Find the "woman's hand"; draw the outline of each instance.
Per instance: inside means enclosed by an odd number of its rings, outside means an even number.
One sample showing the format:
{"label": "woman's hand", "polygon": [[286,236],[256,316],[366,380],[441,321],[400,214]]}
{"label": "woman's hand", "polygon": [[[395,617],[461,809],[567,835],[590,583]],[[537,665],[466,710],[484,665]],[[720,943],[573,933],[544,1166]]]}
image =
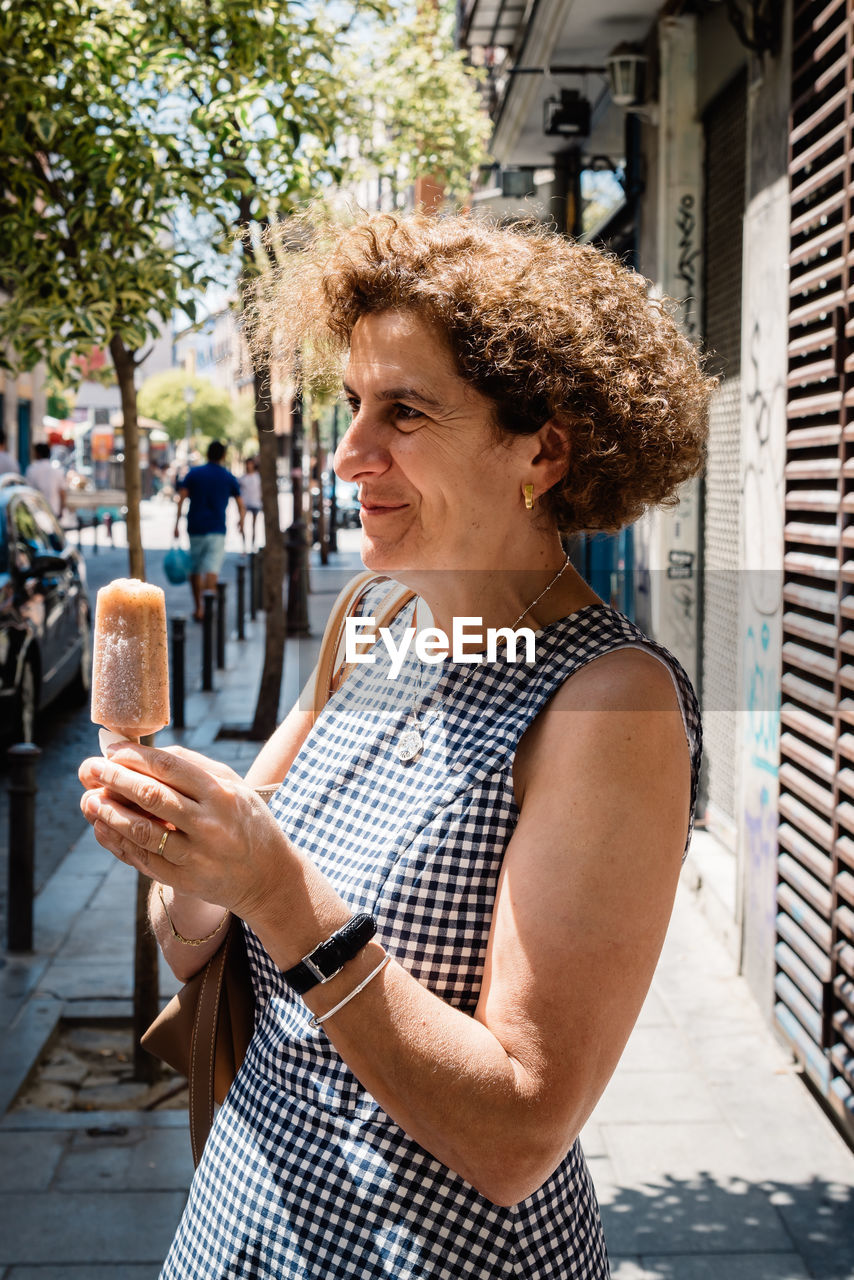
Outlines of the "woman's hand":
{"label": "woman's hand", "polygon": [[264,915],[275,899],[285,862],[294,857],[292,847],[265,805],[232,769],[180,748],[162,750],[129,743],[113,750],[108,760],[95,757],[83,762],[78,775],[86,790],[80,805],[100,844],[118,858],[178,892],[227,907],[248,921]]}
{"label": "woman's hand", "polygon": [[[239,783],[242,779],[232,768],[224,763],[214,760],[182,746],[176,745],[158,749],[164,754],[170,754],[197,766],[213,776]],[[87,770],[92,761],[88,759],[82,763],[78,772],[79,779],[87,789],[101,789],[101,785]],[[108,758],[111,759],[119,744],[110,747]],[[97,760],[98,756],[91,759]]]}

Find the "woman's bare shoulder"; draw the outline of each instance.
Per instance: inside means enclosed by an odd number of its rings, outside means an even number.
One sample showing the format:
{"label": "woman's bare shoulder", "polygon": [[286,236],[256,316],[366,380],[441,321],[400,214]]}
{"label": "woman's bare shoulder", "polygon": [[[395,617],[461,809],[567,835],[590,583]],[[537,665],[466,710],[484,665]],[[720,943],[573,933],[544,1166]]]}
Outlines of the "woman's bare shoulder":
{"label": "woman's bare shoulder", "polygon": [[681,704],[672,668],[650,648],[626,646],[615,647],[591,658],[567,677],[523,735],[516,752],[513,775],[517,804],[521,804],[535,773],[563,762],[568,766],[583,764],[585,759],[592,765],[593,755],[579,755],[582,741],[588,753],[595,744],[595,757],[600,759],[609,742],[615,747],[629,736],[637,743],[660,749],[667,743],[678,755],[688,751]]}

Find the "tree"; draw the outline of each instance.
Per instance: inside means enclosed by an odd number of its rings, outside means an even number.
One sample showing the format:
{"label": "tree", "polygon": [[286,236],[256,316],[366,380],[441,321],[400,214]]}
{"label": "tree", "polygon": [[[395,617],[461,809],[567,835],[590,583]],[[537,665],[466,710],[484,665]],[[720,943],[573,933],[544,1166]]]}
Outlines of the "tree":
{"label": "tree", "polygon": [[0,154],[3,184],[0,194],[0,284],[8,297],[0,309],[0,341],[8,347],[7,364],[27,369],[44,357],[52,374],[64,384],[80,377],[81,363],[95,346],[110,352],[120,390],[124,425],[130,573],[145,577],[139,522],[140,485],[135,371],[146,344],[172,315],[182,291],[194,287],[194,262],[180,259],[174,248],[173,219],[181,188],[180,164],[157,127],[160,102],[155,83],[169,50],[154,45],[147,34],[145,14],[128,0],[49,0],[36,7],[23,0],[10,0],[0,8],[2,67]]}
{"label": "tree", "polygon": [[350,72],[356,77],[363,62],[369,73],[360,79],[364,116],[360,124],[360,137],[368,142],[354,162],[357,171],[361,162],[387,176],[397,198],[420,177],[428,175],[444,187],[447,196],[464,202],[470,194],[472,171],[488,159],[487,145],[492,126],[478,90],[484,75],[467,64],[465,52],[454,48],[455,7],[448,4],[421,3],[414,9],[398,14],[398,21],[387,31],[372,34],[371,42],[358,53]]}
{"label": "tree", "polygon": [[[192,260],[179,258],[174,248],[173,219],[182,187],[181,161],[157,126],[160,103],[157,82],[170,51],[150,39],[145,12],[127,0],[46,0],[36,7],[27,0],[7,0],[0,8],[0,173],[0,284],[8,297],[0,308],[0,346],[5,348],[7,366],[27,369],[42,358],[62,385],[79,378],[93,347],[110,351],[122,403],[130,576],[145,578],[139,514],[140,486],[138,419],[134,378],[145,345],[171,316],[182,293],[199,282]],[[137,876],[134,1000],[135,1043],[156,1014],[158,1003],[156,944],[147,927],[148,880]],[[134,1058],[137,1077],[152,1080],[158,1069],[155,1060],[138,1047]]]}
{"label": "tree", "polygon": [[188,407],[185,391],[189,385],[194,393],[190,408],[190,413],[193,431],[212,439],[233,440],[233,428],[236,417],[236,408],[231,396],[227,391],[216,386],[210,379],[197,375],[190,377],[181,369],[170,369],[151,376],[141,385],[138,396],[138,406],[141,413],[160,422],[175,443],[185,437],[188,419]]}

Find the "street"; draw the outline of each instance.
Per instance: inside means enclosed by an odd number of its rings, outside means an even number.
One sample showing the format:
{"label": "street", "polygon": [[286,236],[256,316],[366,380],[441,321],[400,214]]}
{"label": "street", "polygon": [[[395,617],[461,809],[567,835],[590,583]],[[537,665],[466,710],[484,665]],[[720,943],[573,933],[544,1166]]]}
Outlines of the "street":
{"label": "street", "polygon": [[[37,894],[87,825],[78,807],[81,792],[77,776],[78,765],[87,755],[98,752],[97,730],[91,721],[88,707],[75,707],[63,696],[45,709],[37,724],[36,740],[43,753],[38,768],[38,793],[36,811],[35,888]],[[172,543],[175,507],[170,499],[143,501],[141,515],[147,577],[165,590],[168,618],[186,616],[186,694],[201,688],[202,628],[192,621],[192,600],[189,584],[174,587],[163,574],[163,556]],[[89,596],[93,617],[97,590],[111,579],[128,575],[127,532],[123,523],[114,527],[114,545],[110,545],[105,529],[98,530],[97,552],[93,544],[93,529],[83,529],[81,547],[86,563]],[[0,937],[5,938],[8,842],[8,769],[5,753],[0,753]],[[228,585],[229,632],[236,628],[236,567],[243,550],[234,508],[228,514],[227,554],[221,577]],[[280,496],[280,520],[284,529],[291,522],[291,495]],[[247,580],[246,607],[248,616],[249,589]],[[77,533],[70,534],[71,543],[77,543]]]}

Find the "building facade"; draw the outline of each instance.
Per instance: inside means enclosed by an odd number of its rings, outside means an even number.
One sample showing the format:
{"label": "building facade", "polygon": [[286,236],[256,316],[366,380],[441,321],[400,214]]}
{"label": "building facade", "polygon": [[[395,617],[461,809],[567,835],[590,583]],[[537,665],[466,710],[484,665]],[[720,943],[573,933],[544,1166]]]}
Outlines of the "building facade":
{"label": "building facade", "polygon": [[0,371],[0,419],[6,439],[6,448],[18,462],[22,474],[32,459],[32,445],[44,437],[40,430],[42,421],[47,409],[47,395],[44,366],[39,364],[32,370],[16,377],[8,372]]}
{"label": "building facade", "polygon": [[[625,4],[610,0],[541,0],[526,9],[504,0],[465,0],[460,31],[474,61],[487,68],[497,166],[473,206],[505,216],[533,212],[568,233],[617,253],[649,279],[651,290],[678,300],[680,324],[703,349],[719,382],[713,398],[706,473],[683,489],[676,511],[650,513],[615,540],[583,539],[578,561],[596,589],[674,651],[695,681],[703,710],[706,749],[692,866],[705,903],[739,962],[755,997],[849,1133],[854,1134],[854,646],[851,551],[854,541],[854,276],[854,138],[854,0],[694,0]],[[586,196],[592,173],[616,172],[622,189],[607,216],[593,225]],[[508,208],[507,190],[514,185],[531,193]]]}

